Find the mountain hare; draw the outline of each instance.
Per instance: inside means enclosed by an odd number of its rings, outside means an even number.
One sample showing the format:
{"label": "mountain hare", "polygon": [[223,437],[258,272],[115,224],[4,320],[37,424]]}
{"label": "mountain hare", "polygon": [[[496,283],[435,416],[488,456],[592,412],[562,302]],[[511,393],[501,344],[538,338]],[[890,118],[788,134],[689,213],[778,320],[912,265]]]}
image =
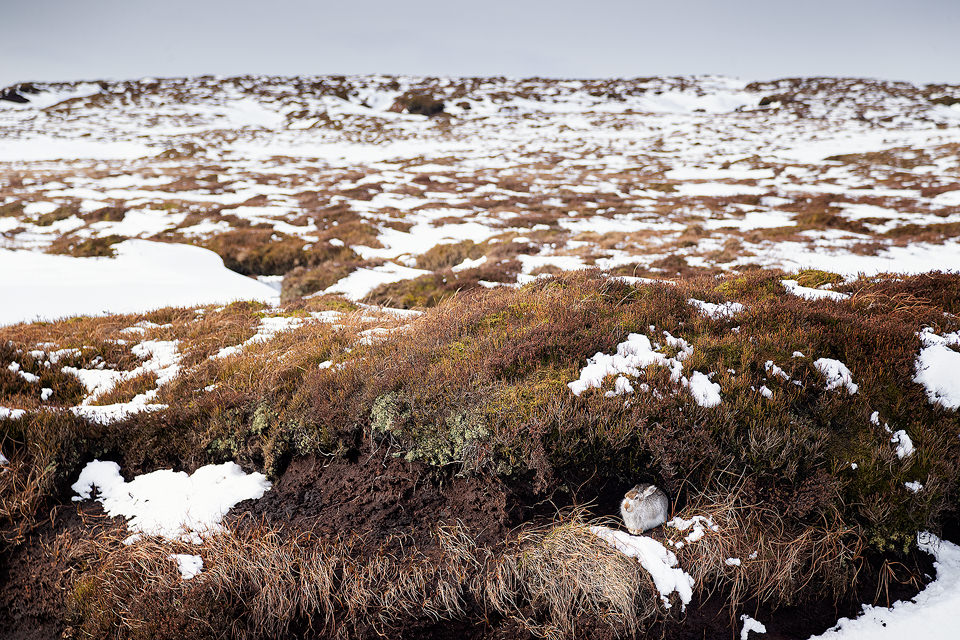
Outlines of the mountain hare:
{"label": "mountain hare", "polygon": [[636,535],[653,528],[666,522],[668,517],[668,499],[665,493],[654,485],[650,484],[639,484],[627,492],[621,504],[621,515],[630,534]]}

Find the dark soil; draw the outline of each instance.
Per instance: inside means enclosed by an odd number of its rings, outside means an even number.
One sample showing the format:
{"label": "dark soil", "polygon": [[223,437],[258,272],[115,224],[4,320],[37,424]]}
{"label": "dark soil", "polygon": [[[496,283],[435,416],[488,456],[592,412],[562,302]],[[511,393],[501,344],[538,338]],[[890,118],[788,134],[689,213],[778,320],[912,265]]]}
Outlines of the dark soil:
{"label": "dark soil", "polygon": [[[294,460],[271,490],[260,500],[241,503],[233,512],[241,527],[246,515],[294,531],[310,531],[322,536],[358,534],[373,547],[400,540],[428,553],[433,542],[429,532],[438,523],[460,522],[484,544],[495,547],[520,523],[549,517],[555,508],[552,503],[536,506],[532,494],[521,489],[530,483],[515,482],[508,485],[495,478],[461,477],[437,472],[391,457],[372,456],[352,462],[309,457]],[[119,519],[104,518],[98,502],[57,505],[24,544],[0,555],[0,639],[40,640],[73,636],[66,622],[72,576],[83,564],[75,542],[120,525]],[[884,590],[878,586],[883,557],[867,558],[856,593],[837,604],[828,599],[773,611],[768,607],[746,607],[748,614],[767,625],[764,640],[804,640],[833,626],[839,617],[855,617],[864,603],[885,604],[912,597],[935,573],[930,555],[918,552],[899,560],[897,576]],[[646,636],[674,640],[733,640],[739,636],[739,614],[734,618],[722,594],[692,601],[684,615],[657,625]],[[483,611],[475,611],[471,621],[421,621],[397,632],[395,637],[506,640],[532,637],[511,622],[487,618]],[[583,620],[578,636],[594,638],[612,638],[611,629],[599,621]]]}
{"label": "dark soil", "polygon": [[528,502],[516,487],[507,487],[501,480],[482,477],[460,477],[434,472],[424,465],[392,457],[372,456],[353,462],[309,456],[294,460],[269,492],[260,500],[243,502],[235,508],[235,513],[248,514],[269,523],[330,536],[358,534],[365,539],[382,541],[392,536],[402,536],[409,542],[429,544],[431,529],[437,524],[462,523],[482,544],[493,545],[505,539],[510,528],[530,519],[531,509],[523,506]]}
{"label": "dark soil", "polygon": [[121,518],[106,518],[99,503],[88,501],[54,506],[49,513],[49,518],[42,521],[25,543],[0,556],[0,639],[45,640],[64,637],[67,608],[72,573],[77,564],[73,542],[89,536],[93,533],[122,526]]}
{"label": "dark soil", "polygon": [[[889,606],[899,600],[911,600],[935,575],[932,556],[919,551],[914,551],[906,558],[901,560],[903,567],[896,576],[904,581],[891,580],[885,590],[879,586],[879,569],[883,564],[883,557],[871,558],[866,562],[856,589],[838,604],[827,600],[810,602],[794,606],[780,607],[775,610],[768,606],[747,606],[733,618],[725,598],[712,596],[704,600],[695,596],[685,615],[678,619],[668,621],[651,632],[650,637],[662,636],[670,640],[724,640],[738,638],[741,626],[740,615],[746,613],[764,624],[768,632],[760,636],[751,636],[769,640],[805,640],[814,635],[818,635],[834,626],[839,618],[855,618],[860,614],[865,603]],[[918,581],[911,582],[907,576],[915,576]]]}

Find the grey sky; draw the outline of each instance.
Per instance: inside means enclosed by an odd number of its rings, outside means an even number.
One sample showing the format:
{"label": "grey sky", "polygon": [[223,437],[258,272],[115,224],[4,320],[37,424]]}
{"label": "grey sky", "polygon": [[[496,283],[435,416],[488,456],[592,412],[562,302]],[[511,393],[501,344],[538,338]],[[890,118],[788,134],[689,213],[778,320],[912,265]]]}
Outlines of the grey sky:
{"label": "grey sky", "polygon": [[329,2],[317,0],[0,0],[0,85],[26,80],[55,80],[194,75],[373,73],[587,77],[715,73],[758,79],[798,75],[862,76],[930,82],[960,83],[960,0],[663,0],[659,2],[606,0],[494,0],[463,2],[432,0],[378,0]]}

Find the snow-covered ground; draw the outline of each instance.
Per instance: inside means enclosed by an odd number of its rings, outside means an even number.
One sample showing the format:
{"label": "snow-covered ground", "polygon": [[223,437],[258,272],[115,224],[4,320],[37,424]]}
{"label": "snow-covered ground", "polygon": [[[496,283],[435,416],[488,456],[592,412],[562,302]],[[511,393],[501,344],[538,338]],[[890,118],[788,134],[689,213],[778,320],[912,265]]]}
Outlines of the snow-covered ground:
{"label": "snow-covered ground", "polygon": [[79,257],[0,249],[0,324],[37,320],[52,320],[68,316],[141,312],[166,306],[191,306],[244,300],[277,301],[277,291],[264,284],[226,269],[221,258],[211,251],[193,246],[134,240],[128,240],[116,245],[116,258]]}
{"label": "snow-covered ground", "polygon": [[85,466],[72,488],[76,492],[75,501],[96,497],[108,515],[127,517],[127,526],[132,535],[126,542],[131,543],[141,536],[145,535],[199,542],[202,536],[218,531],[223,517],[234,505],[243,500],[260,498],[272,486],[264,475],[256,472],[248,474],[233,462],[201,467],[191,474],[166,469],[145,474],[126,482],[120,474],[120,466],[113,462],[94,460]]}
{"label": "snow-covered ground", "polygon": [[919,538],[920,547],[935,556],[936,579],[923,590],[911,601],[896,602],[891,608],[864,605],[862,614],[855,619],[841,619],[835,627],[810,640],[902,640],[908,638],[916,638],[926,640],[952,640],[958,637],[956,617],[960,609],[960,547],[950,542],[941,540],[931,534],[921,534]]}
{"label": "snow-covered ground", "polygon": [[[324,289],[359,299],[381,286],[423,275],[417,258],[441,243],[517,243],[519,269],[503,258],[484,267],[507,269],[500,282],[524,282],[543,269],[599,267],[630,275],[637,270],[668,277],[685,268],[743,269],[751,266],[825,269],[850,277],[863,273],[960,270],[960,107],[934,102],[953,89],[853,79],[802,79],[753,83],[713,76],[584,81],[355,77],[149,79],[126,82],[36,85],[40,93],[24,93],[27,104],[0,101],[0,235],[4,308],[0,322],[226,299],[270,299],[271,293],[251,282],[228,278],[214,261],[124,242],[114,263],[37,256],[37,252],[58,251],[56,241],[113,237],[204,245],[227,233],[272,228],[277,241],[294,239],[307,247],[345,247],[356,255],[351,271]],[[413,92],[444,99],[444,115],[432,118],[403,111],[402,96]],[[126,283],[150,272],[157,280],[134,292]],[[99,288],[84,290],[83,281],[97,279]],[[57,279],[77,294],[54,290]],[[483,265],[466,263],[466,275]],[[284,276],[287,266],[264,276]]]}

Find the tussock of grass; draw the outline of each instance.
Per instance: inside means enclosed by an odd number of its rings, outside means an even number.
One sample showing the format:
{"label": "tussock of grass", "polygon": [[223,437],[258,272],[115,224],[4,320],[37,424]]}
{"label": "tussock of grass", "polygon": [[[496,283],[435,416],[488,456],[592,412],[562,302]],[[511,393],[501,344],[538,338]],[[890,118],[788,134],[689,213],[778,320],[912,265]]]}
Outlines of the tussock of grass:
{"label": "tussock of grass", "polygon": [[0,448],[9,459],[9,464],[0,469],[0,550],[21,544],[42,517],[42,507],[48,503],[50,497],[71,481],[80,463],[79,454],[83,449],[83,439],[92,436],[95,430],[66,412],[42,411],[29,414],[20,420],[0,420]]}
{"label": "tussock of grass", "polygon": [[[200,548],[149,540],[130,547],[116,534],[93,539],[90,570],[75,578],[72,600],[75,619],[87,635],[117,635],[121,637],[170,636],[177,632],[187,639],[213,633],[218,637],[271,638],[310,628],[315,634],[347,636],[387,635],[407,624],[464,621],[476,624],[506,617],[537,637],[572,637],[588,623],[600,623],[618,634],[634,634],[652,619],[667,614],[649,577],[637,564],[594,536],[581,516],[575,515],[564,521],[521,533],[499,552],[479,545],[460,524],[438,526],[431,534],[436,548],[429,556],[414,552],[400,556],[382,549],[359,557],[350,538],[329,541],[246,522],[236,530],[208,537]],[[200,554],[204,561],[203,573],[189,581],[181,580],[170,553]]]}
{"label": "tussock of grass", "polygon": [[[842,596],[854,580],[862,562],[863,544],[855,530],[843,527],[838,513],[823,513],[820,522],[814,522],[800,531],[792,530],[782,514],[761,504],[751,504],[744,500],[743,485],[710,495],[699,494],[677,517],[707,516],[718,526],[718,531],[707,530],[702,540],[673,547],[681,563],[701,587],[708,585],[721,590],[734,610],[747,600],[778,606],[794,604],[798,593],[810,598],[836,599]],[[666,533],[677,543],[682,542],[685,534],[668,529]],[[726,559],[738,559],[740,564],[728,565]]]}

